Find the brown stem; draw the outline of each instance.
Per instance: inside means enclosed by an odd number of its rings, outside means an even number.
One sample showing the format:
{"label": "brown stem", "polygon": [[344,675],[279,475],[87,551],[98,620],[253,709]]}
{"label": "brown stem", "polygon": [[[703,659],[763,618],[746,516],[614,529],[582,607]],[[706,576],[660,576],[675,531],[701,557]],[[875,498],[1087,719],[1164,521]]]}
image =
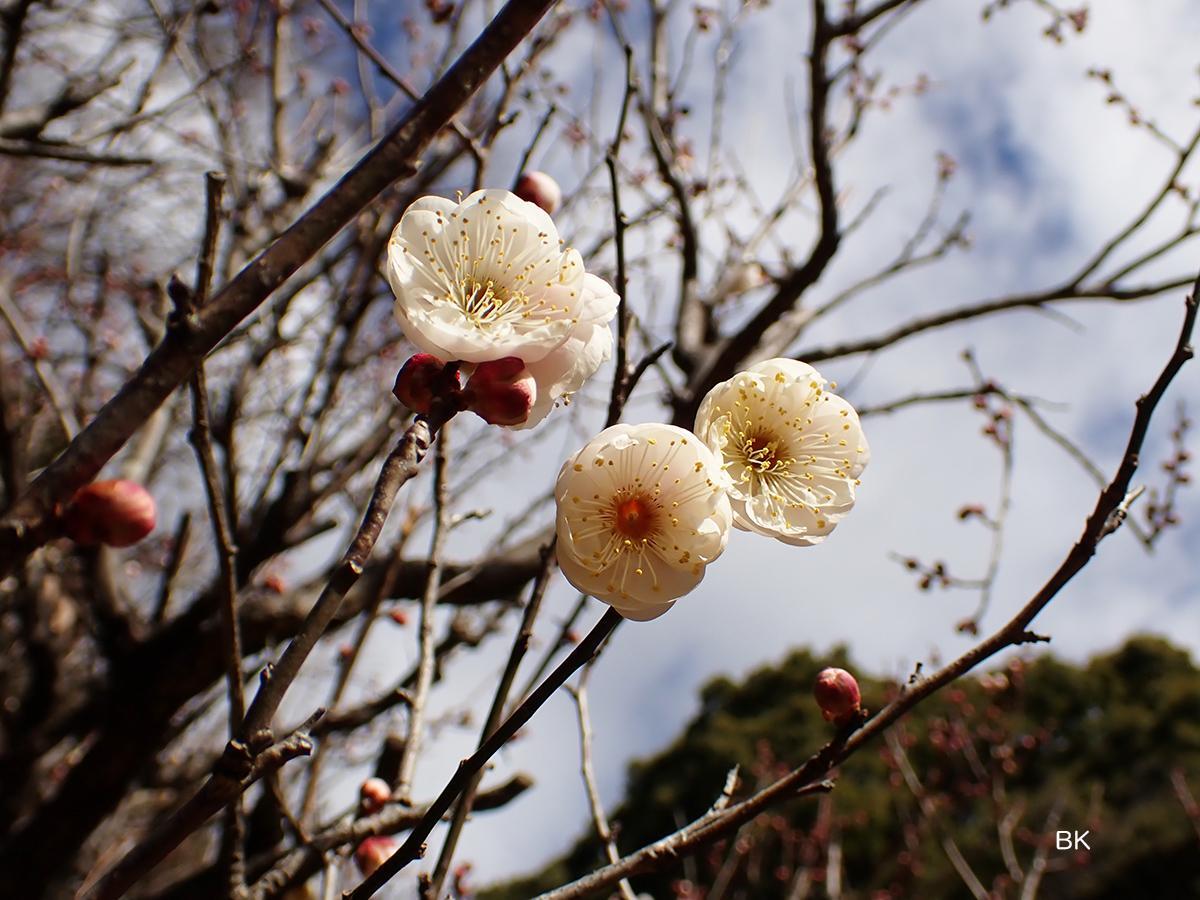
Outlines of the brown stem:
{"label": "brown stem", "polygon": [[798,768],[748,798],[715,814],[710,813],[671,835],[589,875],[541,896],[538,900],[570,900],[589,896],[627,877],[659,867],[740,827],[774,803],[832,787],[825,779],[834,768],[888,728],[919,703],[1007,647],[1043,639],[1027,630],[1035,617],[1092,558],[1100,541],[1120,524],[1130,484],[1154,410],[1180,369],[1194,355],[1190,342],[1196,319],[1200,276],[1185,304],[1185,316],[1174,351],[1150,390],[1136,401],[1137,410],[1124,454],[1110,483],[1101,492],[1079,539],[1045,585],[998,631],[935,673],[909,687],[900,696],[854,732],[855,722]]}
{"label": "brown stem", "polygon": [[385,461],[361,524],[336,570],[309,613],[301,630],[289,644],[277,663],[263,673],[262,684],[244,720],[241,733],[247,737],[269,727],[276,710],[307,657],[334,617],[345,595],[356,583],[377,540],[400,488],[418,472],[420,464],[437,432],[451,414],[451,410],[440,407],[429,417],[417,416]]}
{"label": "brown stem", "polygon": [[171,330],[132,377],[49,467],[37,478],[0,525],[0,571],[5,571],[47,538],[42,525],[56,503],[90,480],[158,406],[193,372],[201,359],[332,238],[387,186],[415,171],[421,153],[542,17],[554,0],[510,0],[471,46],[387,136],[288,229],[226,285],[198,317],[194,327]]}
{"label": "brown stem", "polygon": [[[533,627],[553,571],[555,538],[542,550],[542,566],[532,586],[529,600],[525,608],[520,628],[512,646],[509,657],[496,689],[491,706],[481,732],[479,747],[494,733],[499,725],[519,668],[533,638]],[[423,891],[425,897],[435,900],[440,896],[441,887],[450,868],[451,861],[467,817],[471,812],[483,773],[481,768],[469,780],[456,807],[445,839],[428,886]]]}
{"label": "brown stem", "polygon": [[426,839],[473,777],[487,762],[534,714],[566,681],[568,677],[583,665],[597,652],[604,641],[622,620],[620,614],[610,607],[589,633],[530,696],[525,700],[469,758],[464,761],[400,848],[370,876],[352,891],[344,895],[349,900],[364,900],[374,894],[404,867],[422,855]]}

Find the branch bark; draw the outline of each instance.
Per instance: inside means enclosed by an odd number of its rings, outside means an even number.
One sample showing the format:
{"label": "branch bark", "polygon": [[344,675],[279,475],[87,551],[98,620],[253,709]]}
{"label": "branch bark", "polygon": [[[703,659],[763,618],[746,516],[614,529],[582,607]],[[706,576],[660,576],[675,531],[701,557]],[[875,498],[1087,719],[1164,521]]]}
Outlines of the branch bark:
{"label": "branch bark", "polygon": [[774,803],[833,787],[825,780],[831,771],[928,697],[1005,648],[1045,638],[1028,631],[1031,622],[1092,558],[1100,541],[1120,525],[1122,509],[1154,411],[1182,366],[1194,355],[1190,343],[1196,320],[1200,275],[1186,301],[1184,319],[1174,351],[1150,390],[1136,401],[1136,413],[1127,444],[1112,480],[1101,492],[1077,542],[1041,589],[999,630],[938,671],[912,686],[857,730],[854,722],[798,768],[750,797],[716,814],[711,813],[673,834],[587,876],[541,896],[538,900],[571,900],[585,897],[638,873],[653,870],[682,855],[688,854],[745,824]]}
{"label": "branch bark", "polygon": [[510,0],[469,48],[387,136],[285,232],[232,279],[193,320],[171,330],[134,375],[52,464],[38,477],[0,525],[0,571],[4,571],[46,539],[43,523],[55,504],[92,479],[146,419],[193,372],[202,358],[390,184],[415,172],[422,152],[544,15],[554,0]]}

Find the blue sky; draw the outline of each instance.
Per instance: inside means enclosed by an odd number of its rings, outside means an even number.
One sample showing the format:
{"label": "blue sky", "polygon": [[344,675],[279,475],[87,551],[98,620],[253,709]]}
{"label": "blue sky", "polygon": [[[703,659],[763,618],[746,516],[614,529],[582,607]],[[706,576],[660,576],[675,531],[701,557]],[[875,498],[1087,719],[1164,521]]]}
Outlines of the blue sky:
{"label": "blue sky", "polygon": [[[809,348],[878,334],[914,315],[1060,282],[1133,216],[1158,185],[1171,158],[1143,131],[1134,130],[1086,69],[1105,66],[1164,131],[1183,141],[1197,120],[1200,5],[1193,0],[1092,0],[1089,28],[1057,45],[1041,37],[1046,15],[1031,2],[1017,2],[984,25],[980,0],[923,0],[870,57],[889,83],[910,84],[924,72],[933,88],[866,119],[860,139],[838,158],[838,186],[849,217],[881,187],[889,190],[874,215],[848,242],[806,303],[820,303],[892,258],[928,204],[939,150],[954,156],[960,166],[943,199],[942,224],[969,209],[973,248],[872,290],[813,327],[800,344]],[[921,408],[864,422],[873,452],[856,509],[824,546],[799,550],[739,532],[699,589],[656,622],[623,625],[596,667],[591,684],[597,772],[604,800],[612,808],[620,797],[628,762],[663,748],[696,711],[698,688],[715,675],[738,677],[805,644],[819,651],[844,643],[864,671],[904,676],[919,662],[951,657],[970,645],[952,626],[975,607],[972,593],[916,592],[913,578],[888,557],[893,552],[949,561],[953,571],[972,575],[986,563],[987,533],[954,517],[964,502],[992,503],[999,485],[999,455],[979,434],[981,418],[960,406]],[[1012,390],[1054,400],[1045,417],[1084,447],[1107,474],[1116,465],[1138,395],[1152,382],[1173,344],[1182,312],[1182,290],[1142,304],[1091,303],[1060,307],[1075,325],[1023,310],[914,337],[876,359],[840,359],[820,368],[861,405],[969,383],[959,353],[971,347],[986,373]],[[1183,526],[1165,535],[1152,557],[1127,533],[1117,533],[1036,623],[1057,653],[1079,660],[1143,630],[1163,634],[1200,656],[1200,591],[1194,549],[1200,542],[1200,497],[1194,487],[1181,493]],[[525,770],[539,785],[501,812],[478,815],[466,830],[458,856],[475,864],[477,883],[528,871],[555,856],[588,827],[572,704],[559,695],[498,758],[489,781]],[[759,199],[768,204],[784,190],[798,162],[787,128],[787,105],[804,91],[807,4],[778,0],[749,15],[735,46],[725,136]],[[1013,498],[1004,562],[984,628],[995,628],[1036,590],[1068,551],[1095,500],[1095,485],[1056,447],[1018,417]],[[493,443],[475,457],[507,455],[461,502],[461,509],[494,508],[492,520],[459,528],[450,556],[471,557],[528,498],[549,489],[560,462],[599,429],[612,370],[604,370],[577,403],[501,454]],[[463,709],[482,715],[507,652],[507,634],[456,664],[433,694],[434,739],[417,772],[418,795],[434,796],[476,741],[476,728],[454,724]],[[551,56],[552,68],[567,85],[558,127],[574,114],[609,140],[622,87],[620,52],[606,31],[578,23]],[[676,256],[665,249],[669,229],[655,226],[631,236],[636,268],[628,298],[654,331],[666,335],[665,307],[674,291]],[[145,227],[147,253],[176,241],[181,261],[195,248],[199,216],[178,215],[176,193],[133,187],[127,200]],[[355,690],[369,696],[411,667],[413,633],[378,627]],[[1155,485],[1178,398],[1200,416],[1200,363],[1192,363],[1174,385],[1148,441],[1142,475]],[[707,144],[713,39],[699,41],[687,94],[693,113],[679,131],[693,139],[702,160]],[[559,131],[551,134],[533,160],[570,188],[594,165],[596,154],[572,150]],[[602,172],[589,183],[598,193],[562,218],[559,226],[584,248],[610,225]],[[377,746],[375,739],[348,747],[344,759],[359,766],[324,792],[330,813],[349,807]],[[497,146],[494,186],[506,186],[542,105],[539,99]],[[376,39],[403,68],[408,52],[390,4],[373,8]],[[745,202],[700,221],[706,240],[720,245],[727,226],[746,234],[753,218]],[[298,720],[326,698],[327,672],[316,661],[301,682],[319,689],[293,692],[287,708]],[[546,641],[576,599],[561,579],[551,588],[538,636]],[[778,229],[787,245],[801,257],[813,232],[810,200]],[[1156,262],[1144,278],[1187,273],[1200,267],[1200,242]],[[201,168],[172,138],[153,134],[180,157],[179,183],[199,197]],[[630,422],[660,418],[655,386],[648,381],[628,409]],[[365,145],[365,135],[344,135],[337,159],[347,166]],[[1151,238],[1177,226],[1179,203],[1150,221]],[[458,445],[498,433],[458,427]],[[780,265],[777,245],[760,258],[770,268]],[[428,486],[421,481],[409,499],[423,503]],[[696,785],[698,793],[715,795],[721,785]],[[1193,165],[1184,179],[1196,186],[1200,171]],[[632,212],[645,199],[626,191]],[[445,193],[468,186],[448,178]],[[705,279],[719,277],[706,257]],[[593,603],[584,627],[602,613]]]}
{"label": "blue sky", "polygon": [[[918,314],[1061,281],[1132,216],[1162,179],[1169,157],[1104,99],[1104,88],[1083,75],[1090,66],[1107,66],[1164,129],[1182,141],[1194,125],[1200,8],[1190,0],[1094,1],[1089,29],[1057,46],[1039,35],[1047,19],[1032,3],[1019,3],[984,25],[978,1],[927,0],[888,36],[873,59],[890,82],[911,83],[922,71],[932,79],[932,91],[868,119],[860,139],[839,160],[839,186],[850,215],[880,186],[891,190],[873,218],[847,245],[812,295],[817,303],[889,259],[903,243],[928,202],[938,150],[953,155],[960,167],[945,196],[943,222],[969,208],[974,248],[869,292],[804,336],[803,347],[870,336]],[[949,560],[953,571],[972,575],[986,563],[988,534],[954,515],[965,502],[993,503],[999,484],[999,455],[979,434],[982,418],[961,407],[928,407],[865,421],[874,457],[863,478],[859,506],[825,545],[801,550],[738,532],[701,587],[657,622],[622,626],[590,679],[598,774],[604,799],[615,806],[629,760],[661,749],[696,710],[698,687],[715,675],[739,676],[803,644],[823,650],[844,642],[865,671],[906,675],[916,662],[958,654],[970,644],[952,628],[976,603],[969,592],[920,594],[889,552]],[[863,368],[864,358],[837,360],[821,370],[842,383],[854,381],[853,401],[875,403],[914,392],[965,386],[970,378],[958,354],[970,346],[987,374],[1013,390],[1055,401],[1045,417],[1085,447],[1105,473],[1114,469],[1138,396],[1153,380],[1170,351],[1182,314],[1182,290],[1147,303],[1064,306],[1077,327],[1023,310],[911,338]],[[1142,630],[1162,633],[1200,655],[1200,592],[1191,548],[1200,536],[1200,506],[1194,489],[1181,494],[1183,522],[1149,557],[1129,534],[1118,533],[1037,622],[1056,652],[1079,660]],[[587,826],[572,705],[564,695],[543,708],[522,739],[499,755],[492,778],[532,771],[539,786],[500,813],[480,814],[466,831],[458,856],[474,862],[477,882],[528,871],[562,851]],[[807,29],[794,4],[778,2],[751,16],[736,48],[726,136],[762,199],[780,194],[796,162],[782,107],[802,86]],[[1097,494],[1090,478],[1020,418],[1015,435],[1017,462],[1004,561],[984,629],[996,627],[1041,585],[1076,538]],[[597,429],[603,410],[586,398],[463,502],[463,507],[493,506],[500,522],[528,496],[549,488],[560,461]],[[609,138],[622,81],[617,46],[581,26],[555,53],[556,71],[576,88],[562,102]],[[486,704],[507,648],[501,638],[465,662],[434,694],[434,716]],[[654,251],[667,233],[655,228],[636,236],[635,255],[651,259],[631,283],[630,300],[654,328],[665,324],[646,310],[673,289],[674,259]],[[418,772],[418,792],[435,794],[476,738],[473,728],[445,727]],[[1155,484],[1177,398],[1200,398],[1200,366],[1193,364],[1176,383],[1147,444],[1145,477]],[[380,632],[362,691],[387,683],[408,665],[413,649]],[[548,141],[534,161],[569,187],[589,166],[560,141]],[[707,43],[698,44],[694,114],[683,129],[706,147]],[[561,223],[563,232],[587,235],[607,228],[607,205],[582,206]],[[549,636],[575,599],[561,580],[551,590],[539,635]],[[1184,274],[1200,266],[1200,245],[1164,258],[1151,274]],[[786,218],[780,230],[803,255],[812,220],[803,210]],[[750,223],[744,207],[702,225],[707,236]],[[626,418],[644,421],[657,417],[649,385]],[[458,547],[464,555],[490,532],[487,524],[461,529]],[[516,128],[499,155],[515,161],[527,133]],[[333,809],[348,803],[356,785],[348,778],[331,793]],[[608,374],[591,386],[593,399],[606,394]],[[1175,225],[1166,214],[1151,223],[1159,234]],[[720,785],[696,785],[714,796]]]}

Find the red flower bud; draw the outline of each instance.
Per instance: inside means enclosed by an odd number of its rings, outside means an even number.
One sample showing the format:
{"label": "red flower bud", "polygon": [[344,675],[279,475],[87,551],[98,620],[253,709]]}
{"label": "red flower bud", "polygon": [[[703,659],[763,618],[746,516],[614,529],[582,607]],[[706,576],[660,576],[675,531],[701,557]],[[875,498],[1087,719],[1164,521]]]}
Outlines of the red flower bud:
{"label": "red flower bud", "polygon": [[31,359],[36,360],[41,360],[46,358],[49,353],[49,345],[47,340],[44,336],[39,336],[32,341],[28,349],[28,354]]}
{"label": "red flower bud", "polygon": [[539,171],[529,171],[522,174],[517,184],[515,192],[517,196],[540,207],[547,213],[553,215],[561,205],[562,195],[559,185],[551,176]]}
{"label": "red flower bud", "polygon": [[398,848],[396,841],[390,836],[373,836],[363,840],[355,851],[355,861],[360,871],[364,877],[368,877],[376,871]]}
{"label": "red flower bud", "polygon": [[522,360],[516,357],[508,357],[479,364],[467,383],[464,393],[467,408],[473,411],[490,424],[506,426],[518,425],[525,422],[536,398],[536,382],[525,366]]}
{"label": "red flower bud", "polygon": [[826,668],[818,674],[814,687],[814,695],[825,719],[838,724],[844,724],[854,717],[860,710],[861,697],[859,687],[854,677],[848,672],[839,668]]}
{"label": "red flower bud", "polygon": [[389,614],[390,619],[396,624],[403,627],[409,622],[407,613],[403,609],[397,608],[392,610]]}
{"label": "red flower bud", "polygon": [[418,353],[407,360],[401,368],[396,379],[393,391],[398,400],[414,412],[429,415],[434,399],[446,389],[457,390],[460,386],[457,372],[449,379],[444,376],[445,362],[432,354]]}
{"label": "red flower bud", "polygon": [[156,523],[156,506],[153,498],[139,483],[120,479],[95,482],[78,489],[61,516],[64,532],[72,540],[81,545],[101,544],[116,547],[126,547],[138,542],[153,531]]}
{"label": "red flower bud", "polygon": [[360,807],[364,813],[370,815],[381,809],[391,797],[391,790],[387,782],[377,777],[371,777],[364,781],[360,788]]}

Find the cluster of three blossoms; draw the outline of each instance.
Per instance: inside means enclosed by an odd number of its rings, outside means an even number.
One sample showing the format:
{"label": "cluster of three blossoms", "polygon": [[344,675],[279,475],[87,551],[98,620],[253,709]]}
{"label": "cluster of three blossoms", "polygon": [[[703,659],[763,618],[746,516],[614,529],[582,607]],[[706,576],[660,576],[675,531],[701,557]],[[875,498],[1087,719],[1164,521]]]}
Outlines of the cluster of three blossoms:
{"label": "cluster of three blossoms", "polygon": [[[668,424],[615,425],[599,433],[563,464],[556,483],[558,562],[565,577],[576,588],[613,606],[625,619],[656,619],[702,581],[706,567],[723,553],[731,526],[802,547],[821,542],[854,505],[856,485],[870,455],[856,412],[810,365],[782,357],[760,363],[713,387],[699,407],[693,432]],[[395,314],[407,338],[421,351],[401,370],[396,395],[416,411],[427,411],[448,370],[463,404],[493,424],[529,429],[581,388],[612,354],[611,322],[620,301],[610,285],[585,270],[579,253],[563,246],[547,209],[506,191],[484,189],[456,203],[439,197],[423,197],[407,209],[389,241],[387,274],[396,297]],[[465,388],[458,388],[458,370],[471,372]]]}

